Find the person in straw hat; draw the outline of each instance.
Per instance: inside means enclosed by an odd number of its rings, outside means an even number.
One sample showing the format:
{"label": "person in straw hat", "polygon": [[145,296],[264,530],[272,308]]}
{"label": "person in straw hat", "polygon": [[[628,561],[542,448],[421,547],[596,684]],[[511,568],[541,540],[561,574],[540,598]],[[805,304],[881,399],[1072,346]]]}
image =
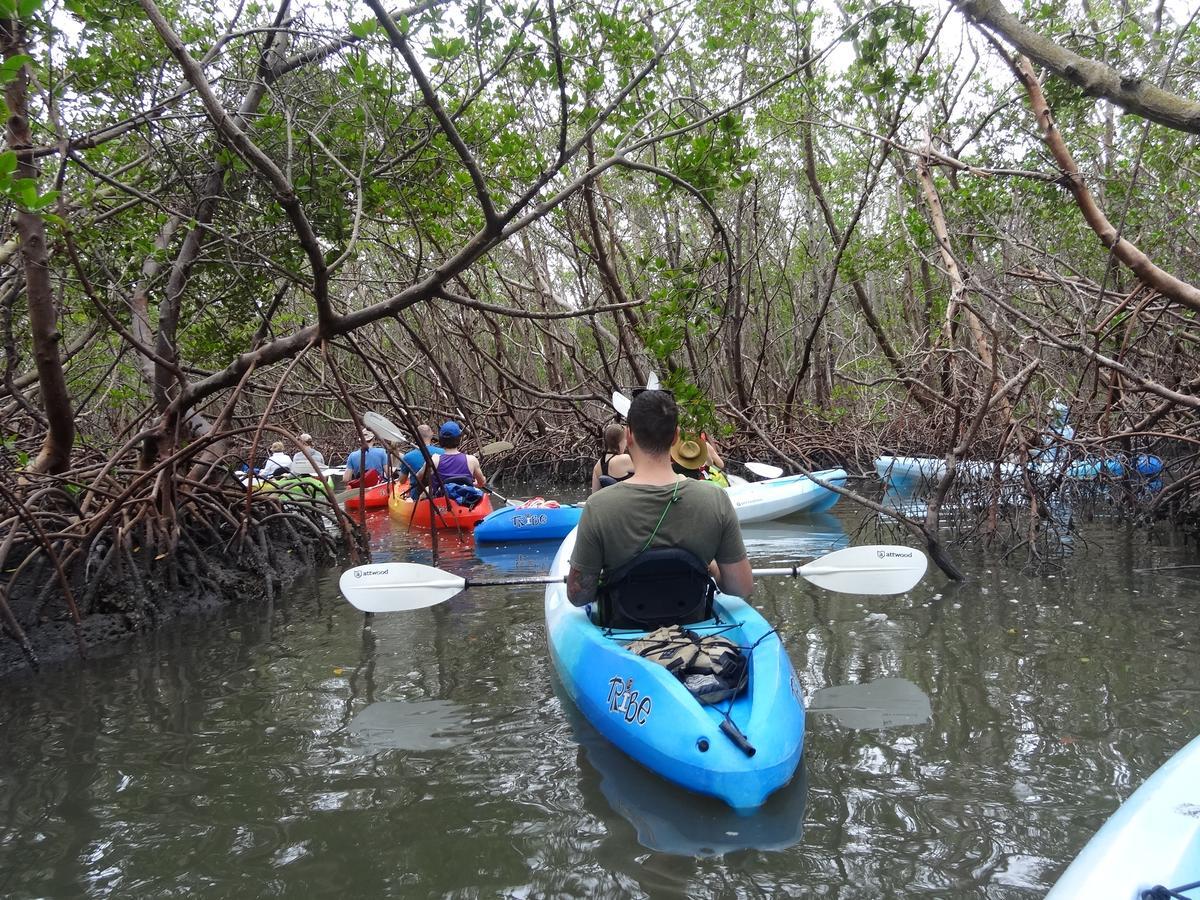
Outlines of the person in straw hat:
{"label": "person in straw hat", "polygon": [[699,480],[709,481],[719,486],[728,487],[730,483],[722,471],[723,461],[707,438],[702,432],[698,439],[679,439],[671,446],[671,458],[674,471],[687,477]]}
{"label": "person in straw hat", "polygon": [[704,480],[704,470],[709,461],[707,443],[691,438],[686,439],[681,436],[671,445],[670,452],[673,470],[677,473],[696,480]]}

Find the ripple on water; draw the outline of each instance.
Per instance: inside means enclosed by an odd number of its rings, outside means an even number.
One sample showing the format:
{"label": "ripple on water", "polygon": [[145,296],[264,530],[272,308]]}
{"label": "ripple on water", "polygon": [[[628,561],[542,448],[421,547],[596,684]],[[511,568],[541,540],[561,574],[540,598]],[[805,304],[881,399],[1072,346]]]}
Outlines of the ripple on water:
{"label": "ripple on water", "polygon": [[[544,642],[541,588],[476,588],[436,608],[366,620],[336,597],[336,571],[297,584],[282,601],[161,632],[135,652],[7,687],[0,699],[0,895],[16,897],[654,896],[1039,896],[1118,803],[1200,728],[1192,586],[1135,569],[1187,561],[1187,548],[1147,548],[1137,535],[1105,526],[1086,534],[1090,555],[1078,554],[1059,579],[1038,578],[967,551],[957,557],[975,581],[950,587],[935,573],[906,598],[857,598],[824,594],[801,582],[763,580],[755,601],[779,628],[808,696],[823,688],[904,678],[930,698],[929,722],[849,730],[826,716],[810,715],[801,777],[750,819],[683,792],[637,766],[597,735],[556,688]],[[756,562],[778,562],[839,541],[858,525],[840,505],[835,516],[746,532]],[[553,547],[491,552],[449,538],[439,542],[439,565],[464,575],[533,574],[548,569]],[[432,542],[372,513],[367,527],[380,554],[432,563]]]}

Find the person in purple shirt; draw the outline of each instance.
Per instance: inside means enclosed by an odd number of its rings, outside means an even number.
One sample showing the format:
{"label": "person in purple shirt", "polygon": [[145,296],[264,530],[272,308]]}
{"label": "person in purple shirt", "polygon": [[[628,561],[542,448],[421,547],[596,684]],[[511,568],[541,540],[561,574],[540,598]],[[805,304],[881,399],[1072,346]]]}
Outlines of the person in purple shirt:
{"label": "person in purple shirt", "polygon": [[417,474],[417,478],[422,484],[431,483],[433,489],[431,493],[436,496],[445,492],[445,485],[449,483],[473,484],[482,490],[486,485],[486,479],[481,469],[478,459],[473,455],[464,453],[458,449],[462,434],[462,428],[457,422],[447,421],[439,428],[439,443],[445,452],[432,458],[433,473],[429,473],[429,463],[424,464]]}

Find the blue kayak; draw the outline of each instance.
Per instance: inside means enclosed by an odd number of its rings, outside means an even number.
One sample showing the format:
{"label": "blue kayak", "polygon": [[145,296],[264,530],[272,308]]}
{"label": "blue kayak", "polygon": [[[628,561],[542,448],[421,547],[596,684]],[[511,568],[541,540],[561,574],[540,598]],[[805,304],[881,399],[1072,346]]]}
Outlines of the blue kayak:
{"label": "blue kayak", "polygon": [[578,523],[583,510],[580,506],[565,505],[557,507],[503,507],[494,511],[477,524],[474,533],[477,542],[503,542],[541,540],[560,540],[572,531]]}
{"label": "blue kayak", "polygon": [[1174,755],[1123,803],[1088,843],[1063,874],[1047,896],[1047,900],[1095,900],[1101,898],[1136,900],[1142,896],[1141,892],[1159,885],[1174,889],[1200,880],[1200,736]]}
{"label": "blue kayak", "polygon": [[[751,653],[748,686],[733,699],[706,706],[701,704],[667,668],[630,652],[624,647],[646,633],[634,630],[608,631],[593,624],[585,608],[573,607],[567,599],[565,584],[549,584],[545,596],[546,628],[551,655],[565,691],[589,722],[609,741],[644,767],[689,790],[718,798],[737,810],[753,810],[793,778],[802,755],[805,719],[800,687],[781,641],[763,617],[743,600],[718,593],[714,605],[716,619],[687,626],[692,632],[720,634]],[[573,531],[561,545],[549,574],[565,577],[575,538]],[[753,750],[753,756],[739,746],[722,727],[726,714]]]}

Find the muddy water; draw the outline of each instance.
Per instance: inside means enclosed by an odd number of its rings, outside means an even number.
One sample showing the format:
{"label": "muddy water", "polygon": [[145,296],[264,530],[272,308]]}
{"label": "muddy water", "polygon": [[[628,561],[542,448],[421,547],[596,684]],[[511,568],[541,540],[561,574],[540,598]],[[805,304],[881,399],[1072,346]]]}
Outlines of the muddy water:
{"label": "muddy water", "polygon": [[[0,897],[44,897],[819,896],[1039,897],[1091,834],[1133,787],[1200,730],[1200,655],[1195,642],[1200,570],[1140,570],[1190,564],[1194,553],[1112,523],[1086,526],[1063,572],[1027,576],[983,554],[959,554],[973,580],[955,587],[935,573],[904,598],[832,596],[793,581],[761,581],[756,601],[780,630],[808,697],[838,685],[902,685],[906,708],[845,721],[843,694],[833,694],[833,712],[810,713],[802,774],[755,816],[743,819],[643,772],[600,739],[559,695],[545,648],[538,588],[480,589],[428,610],[365,620],[338,597],[334,571],[299,584],[284,601],[152,635],[132,650],[33,681],[6,681],[0,705]],[[764,564],[843,545],[859,523],[852,509],[746,530],[752,559]],[[553,550],[532,546],[485,550],[444,539],[440,564],[461,574],[543,572]],[[429,538],[407,535],[378,515],[371,522],[377,558],[430,559]],[[870,702],[887,707],[892,691],[876,690]]]}

